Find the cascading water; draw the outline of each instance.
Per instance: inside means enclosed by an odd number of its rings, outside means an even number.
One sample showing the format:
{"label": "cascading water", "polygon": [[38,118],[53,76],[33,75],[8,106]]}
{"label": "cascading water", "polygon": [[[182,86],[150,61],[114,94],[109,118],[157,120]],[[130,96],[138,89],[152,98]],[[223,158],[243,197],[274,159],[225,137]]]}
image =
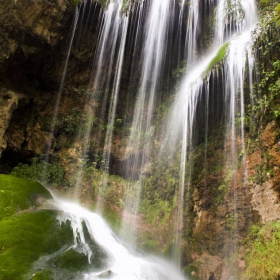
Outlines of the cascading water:
{"label": "cascading water", "polygon": [[[187,51],[187,57],[188,67],[191,67],[191,64],[196,60],[197,50],[197,40],[199,24],[199,1],[191,1],[189,5],[188,23],[187,28],[187,34],[185,43]],[[182,4],[184,6],[185,2],[184,0]]]}
{"label": "cascading water", "polygon": [[92,251],[86,241],[84,230],[85,226],[90,236],[105,252],[108,258],[105,266],[102,270],[98,269],[84,273],[84,280],[103,279],[108,279],[131,280],[135,279],[142,280],[150,279],[155,280],[183,280],[184,278],[174,267],[162,260],[151,256],[147,257],[143,256],[139,253],[132,253],[124,243],[118,239],[114,233],[102,218],[101,216],[86,209],[72,202],[67,202],[56,198],[54,202],[57,209],[61,211],[61,213],[58,217],[59,222],[62,223],[70,222],[73,232],[74,241],[72,246],[66,250],[73,248],[88,257],[88,261],[90,264],[92,256],[95,252]]}
{"label": "cascading water", "polygon": [[[93,72],[89,84],[89,88],[92,93],[90,99],[87,101],[90,105],[96,103],[99,97],[99,93],[103,92],[104,96],[100,114],[101,118],[105,117],[106,106],[110,93],[110,101],[108,118],[107,123],[107,129],[104,146],[103,161],[104,176],[102,182],[100,182],[101,187],[106,185],[106,173],[110,159],[111,142],[113,133],[113,125],[115,120],[116,106],[118,99],[124,52],[126,41],[128,26],[128,22],[129,18],[121,14],[123,2],[122,0],[110,1],[102,19],[103,24],[99,34],[99,40],[93,64]],[[86,130],[83,134],[83,157],[87,155],[89,148],[89,144],[90,136],[92,132],[93,120],[92,116],[96,114],[95,113],[93,108],[88,115],[88,125]],[[81,182],[83,175],[83,167],[82,165],[77,173],[75,191],[75,195],[78,199],[80,192]],[[103,76],[106,70],[107,79],[103,80],[102,75]],[[98,207],[102,208],[102,204],[98,198]]]}
{"label": "cascading water", "polygon": [[[224,99],[226,125],[225,138],[225,143],[230,141],[230,163],[224,163],[231,172],[237,171],[238,165],[238,155],[244,147],[244,85],[246,66],[251,74],[254,60],[251,52],[252,48],[252,32],[257,22],[256,6],[254,1],[242,1],[238,2],[234,1],[230,2],[222,0],[218,2],[216,18],[217,23],[215,32],[216,36],[213,48],[216,50],[202,61],[196,61],[192,64],[199,64],[189,70],[181,85],[179,90],[169,118],[169,126],[165,129],[167,133],[161,149],[161,157],[166,156],[166,151],[172,154],[176,152],[176,147],[181,146],[180,177],[180,185],[178,193],[178,216],[176,226],[176,243],[180,245],[182,236],[184,204],[188,199],[189,189],[185,190],[185,186],[189,186],[192,174],[192,155],[194,136],[196,111],[202,94],[206,95],[206,104],[210,94],[208,85],[211,72],[207,74],[209,66],[218,54],[217,49],[223,48],[226,41],[229,42],[226,54],[224,60],[223,75],[222,79]],[[189,40],[195,40],[195,36],[190,36],[196,29],[195,23],[191,32],[189,30]],[[241,138],[242,148],[238,149],[236,145],[236,139]],[[241,123],[238,128],[235,121],[240,117]],[[235,205],[237,199],[234,193],[233,202]],[[193,13],[194,6],[191,6],[190,12]],[[237,213],[232,214],[237,220]],[[196,44],[193,42],[187,42],[190,44]],[[176,254],[180,256],[180,250]],[[198,16],[194,14],[194,19]]]}
{"label": "cascading water", "polygon": [[[150,152],[151,137],[153,133],[152,122],[155,107],[157,90],[162,77],[162,68],[164,67],[166,58],[166,42],[168,35],[169,25],[171,20],[172,0],[160,1],[162,0],[155,0],[147,3],[142,2],[140,9],[140,15],[144,8],[148,9],[148,14],[144,25],[143,48],[141,56],[142,63],[141,68],[141,77],[139,83],[139,88],[136,101],[131,128],[131,132],[126,152],[128,156],[132,152],[138,151],[128,162],[126,170],[130,170],[126,176],[131,180],[135,180],[134,175],[137,169],[140,171],[139,180],[134,186],[134,191],[130,191],[126,198],[124,214],[132,213],[130,220],[130,228],[136,228],[138,210],[142,185],[141,172],[144,172]],[[132,233],[131,239],[132,243],[134,238]],[[144,7],[146,3],[148,7]]]}
{"label": "cascading water", "polygon": [[[185,221],[186,204],[190,198],[190,189],[193,167],[193,153],[197,128],[198,108],[202,99],[204,100],[204,139],[207,143],[211,93],[210,85],[216,79],[220,79],[220,96],[223,109],[225,158],[223,164],[232,175],[238,169],[238,156],[244,148],[244,94],[245,72],[251,73],[254,65],[251,33],[257,21],[257,12],[254,0],[234,1],[218,0],[216,9],[211,7],[210,11],[216,18],[216,24],[213,31],[214,41],[211,48],[204,57],[199,57],[199,31],[204,28],[199,7],[200,1],[191,1],[187,13],[183,13],[187,1],[182,1],[180,11],[175,4],[176,0],[153,0],[136,3],[126,15],[122,14],[123,0],[110,0],[106,10],[100,14],[99,23],[100,29],[88,89],[92,94],[86,103],[91,105],[86,132],[80,131],[79,137],[84,136],[81,158],[85,158],[89,154],[91,137],[93,133],[93,117],[97,115],[107,122],[105,137],[101,138],[102,132],[94,132],[97,144],[104,147],[102,154],[104,164],[100,167],[104,174],[98,183],[104,188],[107,184],[113,136],[120,91],[126,57],[132,58],[129,77],[129,89],[134,89],[135,96],[128,106],[133,113],[130,117],[130,133],[126,146],[124,170],[123,173],[133,187],[127,192],[123,213],[123,221],[133,229],[137,228],[137,221],[141,194],[146,171],[152,159],[155,113],[160,93],[165,82],[164,77],[169,75],[164,72],[165,68],[173,67],[172,61],[177,61],[183,58],[173,53],[175,48],[179,53],[183,41],[188,69],[176,91],[175,98],[163,132],[159,150],[159,160],[174,158],[179,154],[177,160],[179,181],[175,187],[176,213],[173,223],[175,248],[172,257],[179,266],[181,259],[184,230],[189,227]],[[84,222],[90,235],[108,253],[109,263],[103,271],[86,273],[85,279],[97,279],[101,272],[112,271],[117,279],[127,280],[134,279],[184,279],[160,261],[147,259],[134,255],[118,241],[112,232],[99,216],[73,204],[59,202],[59,207],[65,213],[60,217],[61,221],[69,220],[73,228],[75,247],[80,246],[81,252],[87,255],[90,262],[92,252],[85,242],[82,223]],[[79,197],[82,178],[84,170],[82,165],[78,170],[76,178],[76,196]],[[178,27],[179,47],[173,48],[168,45],[168,40],[173,40],[172,33]],[[233,217],[237,219],[236,203],[237,197],[234,192],[233,197],[234,210]],[[97,207],[102,210],[102,200],[100,192],[97,201]],[[212,69],[217,61],[223,62],[219,70]],[[127,239],[133,244],[136,238],[134,233]],[[72,38],[67,60],[69,59],[73,38]],[[179,20],[176,24],[171,22],[174,18]],[[205,143],[205,155],[208,150]],[[237,235],[235,226],[233,235]],[[241,145],[236,144],[240,138]],[[121,233],[125,232],[124,225]],[[100,94],[103,99],[100,103]],[[232,252],[237,250],[233,247]],[[183,29],[186,34],[182,34]]]}

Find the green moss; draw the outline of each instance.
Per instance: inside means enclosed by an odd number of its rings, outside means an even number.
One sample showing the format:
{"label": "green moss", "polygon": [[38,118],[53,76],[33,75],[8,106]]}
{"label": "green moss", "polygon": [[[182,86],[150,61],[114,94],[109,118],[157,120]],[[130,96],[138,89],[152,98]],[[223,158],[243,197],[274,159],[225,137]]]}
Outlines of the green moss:
{"label": "green moss", "polygon": [[[56,217],[56,212],[46,210],[38,211],[37,207],[37,198],[41,197],[46,198],[51,198],[50,193],[39,183],[17,178],[9,175],[0,175],[0,261],[0,279],[3,280],[11,279],[16,280],[26,279],[25,276],[32,267],[32,264],[43,255],[55,252],[66,244],[71,245],[73,239],[72,232],[69,225],[65,225],[59,226]],[[36,279],[51,279],[46,272],[42,277]]]}
{"label": "green moss", "polygon": [[32,280],[54,280],[54,278],[52,276],[52,272],[49,270],[45,270],[41,272],[39,272],[33,275]]}
{"label": "green moss", "polygon": [[48,243],[48,236],[51,232],[52,225],[56,223],[55,213],[47,211],[39,211],[41,212],[28,213],[24,213],[20,215],[15,215],[5,219],[0,222],[0,246],[1,250],[0,259],[0,268],[1,274],[0,279],[23,279],[22,276],[30,269],[33,262],[38,259],[40,255],[54,248],[53,245]]}
{"label": "green moss", "polygon": [[217,64],[223,61],[224,58],[226,54],[229,43],[228,42],[224,44],[218,51],[216,55],[209,64],[205,72],[203,73],[206,75],[208,75],[212,68]]}
{"label": "green moss", "polygon": [[141,211],[145,214],[146,218],[146,222],[147,222],[152,225],[153,224],[158,223],[156,224],[162,225],[168,223],[171,215],[172,211],[174,211],[175,205],[175,201],[170,201],[158,198],[154,201],[154,204],[151,204],[151,201],[147,200],[143,200],[141,203]]}
{"label": "green moss", "polygon": [[50,193],[39,183],[23,179],[21,179],[8,175],[0,175],[0,221],[4,218],[14,214],[19,211],[28,209],[30,207],[37,205],[37,198],[42,197],[47,198],[51,198]]}
{"label": "green moss", "polygon": [[88,259],[86,255],[78,253],[78,252],[72,249],[65,251],[57,256],[53,261],[56,267],[65,268],[63,269],[68,269],[75,272],[77,271],[81,271],[87,269],[88,265]]}
{"label": "green moss", "polygon": [[246,244],[247,250],[246,263],[247,267],[243,279],[250,280],[268,280],[279,279],[280,273],[280,260],[279,256],[280,248],[280,220],[275,222],[271,223],[264,226],[262,228],[254,226],[251,231],[248,237],[248,243]]}

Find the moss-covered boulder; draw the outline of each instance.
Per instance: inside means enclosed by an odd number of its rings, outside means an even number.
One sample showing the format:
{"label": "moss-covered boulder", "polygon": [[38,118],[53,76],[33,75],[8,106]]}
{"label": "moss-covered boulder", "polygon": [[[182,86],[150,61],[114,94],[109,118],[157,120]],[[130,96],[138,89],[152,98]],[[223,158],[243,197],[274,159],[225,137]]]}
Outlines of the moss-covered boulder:
{"label": "moss-covered boulder", "polygon": [[41,206],[44,201],[51,198],[50,193],[39,183],[6,175],[0,175],[0,280],[14,279],[12,280],[31,279],[76,279],[81,273],[102,265],[102,259],[105,259],[105,255],[91,239],[86,233],[89,246],[95,254],[89,264],[87,257],[73,247],[73,235],[70,223],[60,225],[57,219],[58,212],[54,210],[43,210]]}
{"label": "moss-covered boulder", "polygon": [[17,178],[12,176],[6,175],[0,175],[0,221],[22,211],[38,207],[43,200],[52,198],[50,194],[41,184],[31,181]]}

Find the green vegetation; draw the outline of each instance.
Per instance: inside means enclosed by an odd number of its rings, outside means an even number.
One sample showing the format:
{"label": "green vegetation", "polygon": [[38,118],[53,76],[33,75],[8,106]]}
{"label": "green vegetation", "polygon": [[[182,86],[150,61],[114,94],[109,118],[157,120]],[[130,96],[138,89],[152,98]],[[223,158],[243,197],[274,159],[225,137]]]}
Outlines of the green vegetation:
{"label": "green vegetation", "polygon": [[65,177],[64,172],[61,166],[58,162],[50,163],[48,163],[44,161],[39,158],[33,158],[32,161],[31,165],[21,163],[13,169],[11,175],[12,175],[30,180],[34,180],[39,181],[45,184],[50,185],[59,186],[63,186],[67,184]]}
{"label": "green vegetation", "polygon": [[[260,72],[261,78],[259,83],[255,86],[253,91],[251,97],[253,101],[253,105],[248,105],[249,113],[255,117],[255,121],[254,125],[258,127],[264,122],[266,123],[272,120],[280,117],[279,101],[280,93],[280,84],[278,78],[280,74],[280,60],[274,60],[276,61],[267,62],[265,66],[264,62],[260,64]],[[266,47],[262,47],[262,49],[266,49]],[[250,120],[252,121],[252,117]]]}
{"label": "green vegetation", "polygon": [[273,21],[278,27],[280,24],[280,5],[278,1],[272,0],[261,0],[259,3],[260,11],[263,19],[264,18],[267,16],[269,16],[271,21]]}
{"label": "green vegetation", "polygon": [[227,49],[229,44],[228,42],[224,44],[218,51],[216,55],[209,64],[205,72],[203,73],[206,75],[208,75],[212,68],[223,61],[227,52]]}
{"label": "green vegetation", "polygon": [[47,198],[51,198],[50,193],[39,183],[27,180],[20,179],[12,176],[6,175],[0,175],[0,220],[1,220],[15,214],[19,211],[27,210],[29,207],[33,207],[37,205],[37,199],[41,197]]}
{"label": "green vegetation", "polygon": [[180,178],[178,165],[174,164],[172,160],[167,160],[165,163],[164,161],[158,162],[154,162],[152,167],[151,176],[144,178],[144,184],[141,201],[140,210],[143,213],[147,215],[146,217],[148,224],[153,224],[157,221],[161,224],[163,224],[169,220],[171,213],[176,205],[176,194],[179,183],[179,178]]}
{"label": "green vegetation", "polygon": [[253,226],[249,235],[248,236],[248,240],[246,246],[247,250],[246,261],[247,267],[243,279],[250,280],[268,280],[279,279],[280,275],[280,260],[279,256],[280,248],[280,221],[276,221],[261,227]]}
{"label": "green vegetation", "polygon": [[221,179],[220,185],[216,188],[213,188],[211,191],[213,198],[214,196],[213,203],[214,211],[218,210],[217,209],[217,206],[223,203],[225,195],[229,192],[230,188],[230,183],[234,174],[235,173],[231,170],[226,174]]}
{"label": "green vegetation", "polygon": [[0,223],[0,245],[1,249],[0,262],[1,279],[22,279],[21,277],[31,269],[32,263],[49,250],[54,250],[57,244],[50,243],[48,242],[49,236],[53,232],[56,221],[56,217],[55,213],[47,211],[39,211],[41,212],[28,213],[24,213],[20,215],[15,215],[7,219],[2,220]]}
{"label": "green vegetation", "polygon": [[69,222],[59,225],[56,211],[38,209],[39,204],[38,200],[48,199],[52,197],[47,190],[39,183],[17,178],[9,175],[0,175],[0,272],[0,280],[4,280],[11,279],[15,280],[32,279],[49,280],[76,279],[81,271],[85,271],[92,267],[99,268],[104,265],[104,261],[106,257],[105,253],[90,238],[89,234],[85,229],[85,237],[89,246],[95,254],[91,260],[93,264],[89,264],[86,256],[73,248],[69,250],[67,249],[73,245],[73,234]]}
{"label": "green vegetation", "polygon": [[280,97],[279,93],[280,91],[279,77],[280,73],[280,63],[279,59],[280,51],[278,33],[279,35],[280,11],[280,5],[278,2],[271,0],[263,0],[259,3],[261,18],[261,20],[257,30],[258,34],[257,38],[255,40],[255,48],[257,52],[258,60],[256,69],[257,69],[258,82],[255,82],[251,92],[251,102],[248,106],[248,113],[245,119],[245,123],[249,129],[251,137],[256,137],[258,133],[258,130],[272,120],[280,118],[280,109],[279,111]]}
{"label": "green vegetation", "polygon": [[41,197],[45,199],[51,198],[49,192],[39,183],[26,180],[7,175],[0,175],[0,249],[0,280],[13,279],[13,280],[24,279],[22,275],[26,274],[31,267],[33,262],[37,259],[44,253],[48,253],[59,249],[61,244],[59,238],[63,236],[63,243],[66,239],[65,234],[65,228],[61,228],[57,227],[56,214],[50,211],[39,211],[35,210],[38,204],[37,200]]}

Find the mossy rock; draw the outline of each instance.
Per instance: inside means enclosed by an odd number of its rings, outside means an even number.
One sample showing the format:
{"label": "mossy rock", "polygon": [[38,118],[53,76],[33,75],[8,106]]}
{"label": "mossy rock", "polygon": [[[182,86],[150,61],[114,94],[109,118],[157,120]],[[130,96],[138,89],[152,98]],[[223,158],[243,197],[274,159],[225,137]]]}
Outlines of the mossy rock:
{"label": "mossy rock", "polygon": [[52,272],[49,270],[44,270],[44,271],[37,273],[33,275],[32,280],[54,280],[52,276]]}
{"label": "mossy rock", "polygon": [[23,277],[32,267],[32,263],[38,259],[41,255],[50,253],[56,251],[68,240],[70,245],[73,238],[71,230],[59,226],[56,217],[56,213],[53,211],[43,210],[45,211],[39,211],[29,212],[13,215],[0,221],[0,246],[1,250],[0,259],[0,268],[1,274],[0,279],[24,279]]}
{"label": "mossy rock", "polygon": [[97,248],[98,246],[91,241],[88,233],[86,234],[89,245],[93,252],[97,252],[93,258],[94,265],[88,263],[87,257],[76,250],[69,249],[73,244],[73,233],[69,221],[65,224],[60,225],[57,219],[57,211],[51,210],[43,210],[38,208],[42,199],[50,199],[51,195],[41,184],[7,175],[0,175],[0,211],[1,215],[0,224],[0,280],[4,280],[11,279],[15,280],[36,279],[44,280],[59,279],[76,279],[82,270],[87,270],[92,267],[98,267],[102,266],[102,262],[106,257],[104,252]]}
{"label": "mossy rock", "polygon": [[102,215],[108,223],[112,227],[115,232],[119,232],[120,228],[121,228],[122,224],[121,218],[118,216],[116,212],[112,210],[109,206],[105,205],[103,211]]}
{"label": "mossy rock", "polygon": [[39,206],[40,200],[45,199],[50,199],[51,195],[40,183],[23,179],[8,175],[0,175],[0,220],[10,216],[18,212]]}
{"label": "mossy rock", "polygon": [[208,66],[205,72],[204,71],[204,75],[208,75],[213,67],[217,65],[217,64],[222,62],[224,59],[226,55],[229,43],[228,42],[221,46],[220,48],[217,52],[215,56],[211,61]]}

